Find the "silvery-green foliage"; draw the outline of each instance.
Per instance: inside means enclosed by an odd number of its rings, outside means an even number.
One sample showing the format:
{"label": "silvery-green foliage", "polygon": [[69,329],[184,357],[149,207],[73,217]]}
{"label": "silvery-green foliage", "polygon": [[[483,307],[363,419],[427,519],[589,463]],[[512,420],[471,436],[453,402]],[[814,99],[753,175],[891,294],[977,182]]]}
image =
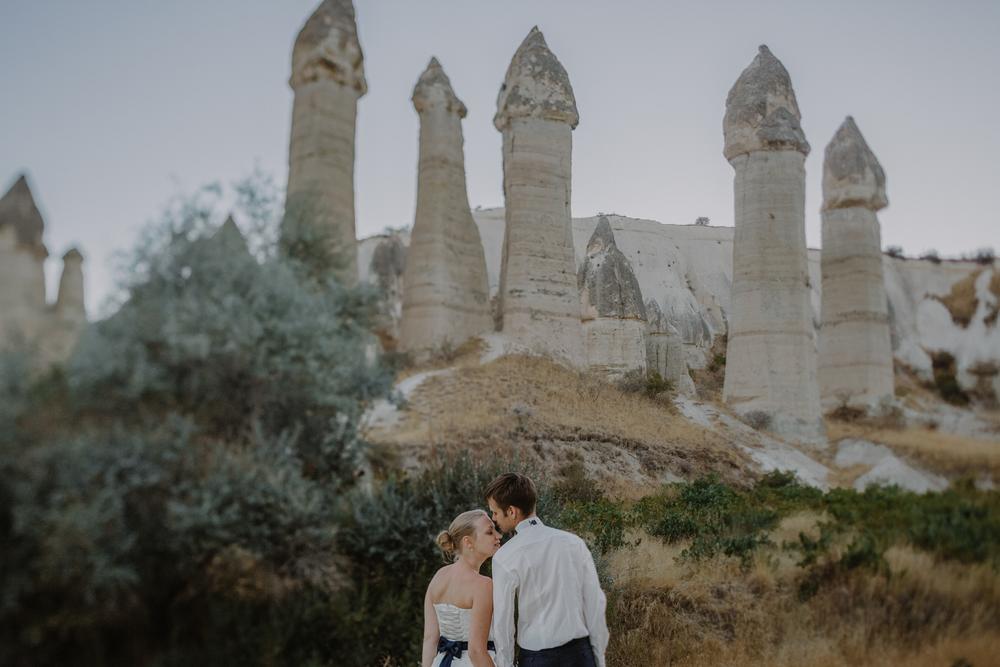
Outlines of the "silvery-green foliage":
{"label": "silvery-green foliage", "polygon": [[135,251],[124,289],[127,298],[116,314],[90,327],[69,365],[69,378],[77,394],[98,410],[121,412],[146,410],[158,405],[189,414],[211,433],[228,437],[245,435],[254,423],[269,437],[296,435],[294,447],[313,476],[344,481],[354,472],[359,445],[356,425],[368,402],[389,392],[390,376],[372,351],[377,348],[369,330],[376,310],[376,293],[364,287],[346,287],[272,248],[252,255],[242,243],[216,233],[209,205],[197,198],[169,214],[157,233],[148,234]]}
{"label": "silvery-green foliage", "polygon": [[334,551],[333,498],[324,484],[303,476],[300,461],[293,454],[288,439],[273,441],[255,441],[251,447],[217,447],[202,454],[198,472],[174,486],[165,521],[175,536],[173,544],[183,563],[195,569],[207,557],[235,547],[260,559],[272,571],[293,581],[303,581],[328,591],[333,589],[339,578]]}
{"label": "silvery-green foliage", "polygon": [[0,352],[0,442],[10,442],[15,436],[17,419],[27,408],[30,371],[30,358],[19,350],[6,349]]}
{"label": "silvery-green foliage", "polygon": [[71,635],[88,627],[121,621],[140,606],[144,560],[139,557],[140,549],[167,549],[167,536],[162,530],[163,499],[186,471],[176,463],[190,443],[190,424],[172,418],[163,426],[140,433],[113,428],[105,432],[84,434],[22,448],[19,458],[3,468],[3,482],[9,493],[9,518],[2,557],[3,596],[0,600],[0,626],[9,627],[13,616],[17,618],[21,642],[42,641],[53,627]]}
{"label": "silvery-green foliage", "polygon": [[0,664],[249,664],[266,654],[295,665],[337,651],[331,607],[340,604],[345,568],[336,543],[335,506],[354,477],[362,447],[357,423],[369,402],[388,393],[391,379],[370,332],[376,295],[369,289],[343,286],[309,258],[286,255],[278,242],[277,198],[250,185],[237,190],[237,200],[256,209],[237,219],[250,221],[247,237],[219,233],[221,188],[211,187],[172,205],[126,257],[115,313],[92,324],[66,367],[42,383],[17,370],[14,357],[0,362]]}

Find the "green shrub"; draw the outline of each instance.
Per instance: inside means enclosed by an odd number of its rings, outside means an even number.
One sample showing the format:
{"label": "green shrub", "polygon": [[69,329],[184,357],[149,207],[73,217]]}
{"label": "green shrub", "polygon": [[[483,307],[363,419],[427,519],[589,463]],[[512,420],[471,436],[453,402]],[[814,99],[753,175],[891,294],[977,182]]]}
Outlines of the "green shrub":
{"label": "green shrub", "polygon": [[[370,492],[358,488],[345,498],[338,541],[342,553],[350,560],[352,588],[344,593],[351,602],[336,622],[354,639],[351,652],[340,655],[338,665],[380,665],[387,657],[405,665],[419,660],[422,631],[422,604],[427,585],[434,573],[443,563],[433,538],[461,512],[485,506],[482,490],[500,473],[521,468],[516,462],[504,461],[478,462],[466,454],[432,466],[418,476],[391,478]],[[538,513],[550,525],[559,525],[559,505],[539,476],[533,474],[540,490]]]}
{"label": "green shrub", "polygon": [[717,352],[713,356],[707,366],[707,370],[714,373],[715,372],[725,368],[727,359],[725,354]]}
{"label": "green shrub", "polygon": [[689,484],[671,485],[660,495],[641,501],[636,510],[649,533],[672,543],[687,539],[692,541],[690,546],[681,553],[682,558],[701,560],[723,554],[739,558],[745,567],[749,565],[756,550],[769,542],[766,532],[776,525],[778,513],[774,510],[751,503],[746,495],[719,481],[716,476],[697,479]]}
{"label": "green shrub", "polygon": [[[354,642],[335,622],[336,609],[349,616],[352,601],[345,594],[349,564],[337,547],[337,509],[365,451],[356,426],[368,402],[389,392],[391,375],[373,350],[370,326],[375,303],[371,291],[340,286],[325,270],[280,250],[275,217],[259,210],[246,217],[265,226],[247,240],[216,234],[218,189],[210,189],[169,209],[163,222],[147,231],[130,256],[117,313],[92,325],[66,367],[31,381],[8,361],[0,364],[0,541],[0,664],[335,664]],[[272,201],[249,188],[240,193],[242,200]]]}

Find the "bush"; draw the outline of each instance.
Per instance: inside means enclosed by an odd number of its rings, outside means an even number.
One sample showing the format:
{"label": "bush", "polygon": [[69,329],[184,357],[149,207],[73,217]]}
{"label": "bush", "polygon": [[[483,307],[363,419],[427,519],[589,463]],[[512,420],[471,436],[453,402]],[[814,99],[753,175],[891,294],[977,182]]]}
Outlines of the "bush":
{"label": "bush", "polygon": [[973,256],[973,261],[974,261],[982,265],[992,265],[996,259],[996,255],[994,249],[990,247],[981,248],[976,251]]}
{"label": "bush", "polygon": [[318,272],[270,247],[262,260],[214,235],[210,207],[197,201],[169,213],[161,225],[149,231],[133,253],[132,269],[122,289],[128,299],[112,317],[94,324],[85,335],[67,369],[76,404],[95,415],[114,418],[168,410],[194,416],[207,435],[238,440],[255,428],[269,438],[285,437],[303,459],[309,474],[336,484],[350,480],[357,467],[361,446],[355,428],[366,403],[388,392],[392,377],[385,367],[368,359],[374,341],[368,332],[376,312],[374,293],[364,288],[348,289],[329,277],[316,281]]}
{"label": "bush", "polygon": [[[185,664],[336,663],[355,641],[335,624],[334,610],[349,610],[352,600],[344,595],[348,562],[336,548],[337,508],[365,452],[356,425],[368,402],[387,393],[392,377],[373,350],[369,328],[375,300],[367,289],[341,287],[326,269],[280,251],[276,219],[256,210],[248,219],[272,223],[247,240],[216,233],[218,188],[169,209],[162,224],[148,230],[131,255],[117,313],[92,325],[67,367],[26,382],[25,359],[0,360],[0,541],[0,664]],[[260,203],[272,198],[252,195],[252,187],[240,191],[240,199]]]}
{"label": "bush", "polygon": [[[344,595],[350,606],[337,615],[336,623],[352,640],[350,652],[341,652],[336,664],[363,666],[381,664],[387,660],[404,665],[419,661],[422,632],[423,597],[431,577],[443,564],[433,537],[463,511],[486,507],[482,492],[490,481],[503,471],[523,469],[514,461],[480,462],[464,454],[431,466],[417,477],[398,476],[378,485],[371,494],[358,488],[344,499],[339,538],[340,548],[351,562],[350,579],[352,586]],[[561,502],[537,474],[529,470],[539,487],[538,513],[549,525],[560,526]]]}
{"label": "bush", "polygon": [[654,399],[669,395],[674,391],[674,385],[669,379],[663,378],[658,371],[649,371],[633,370],[627,373],[615,384],[622,392],[642,394],[648,398]]}
{"label": "bush", "polygon": [[699,479],[690,484],[674,485],[661,494],[640,502],[637,511],[648,533],[661,537],[669,544],[690,538],[691,545],[682,552],[682,558],[701,560],[722,554],[739,558],[744,566],[748,566],[756,549],[769,542],[765,532],[775,526],[779,514],[770,509],[753,506],[746,497],[712,476]]}
{"label": "bush", "polygon": [[708,372],[715,372],[725,368],[726,364],[726,355],[722,353],[715,353],[712,358],[707,367]]}
{"label": "bush", "polygon": [[963,406],[971,402],[968,394],[963,390],[958,382],[956,374],[956,361],[953,355],[946,351],[937,351],[931,353],[934,388],[944,400],[955,405]]}
{"label": "bush", "polygon": [[940,264],[941,260],[940,256],[936,250],[931,249],[925,252],[918,257],[922,260],[927,260],[935,264]]}
{"label": "bush", "polygon": [[885,253],[891,257],[898,259],[905,259],[903,247],[896,245],[891,245],[886,248]]}
{"label": "bush", "polygon": [[758,410],[754,410],[748,412],[743,415],[743,421],[756,430],[765,430],[770,426],[772,419],[772,415],[766,411]]}

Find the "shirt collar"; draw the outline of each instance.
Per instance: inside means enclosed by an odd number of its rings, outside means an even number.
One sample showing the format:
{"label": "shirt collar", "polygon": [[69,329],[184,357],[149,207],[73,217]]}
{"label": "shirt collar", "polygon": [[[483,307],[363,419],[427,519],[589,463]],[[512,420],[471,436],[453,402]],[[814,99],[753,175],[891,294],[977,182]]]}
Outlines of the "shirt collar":
{"label": "shirt collar", "polygon": [[515,528],[515,532],[518,533],[526,529],[536,526],[542,526],[544,525],[538,517],[533,515],[519,522]]}

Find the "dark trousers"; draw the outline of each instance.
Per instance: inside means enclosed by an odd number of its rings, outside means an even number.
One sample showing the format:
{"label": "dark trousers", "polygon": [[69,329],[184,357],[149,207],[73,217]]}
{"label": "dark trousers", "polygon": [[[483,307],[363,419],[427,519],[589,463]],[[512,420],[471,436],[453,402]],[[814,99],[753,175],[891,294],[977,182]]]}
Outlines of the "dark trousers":
{"label": "dark trousers", "polygon": [[583,637],[571,641],[561,646],[537,651],[531,651],[521,648],[518,667],[596,667],[596,663],[589,637]]}

